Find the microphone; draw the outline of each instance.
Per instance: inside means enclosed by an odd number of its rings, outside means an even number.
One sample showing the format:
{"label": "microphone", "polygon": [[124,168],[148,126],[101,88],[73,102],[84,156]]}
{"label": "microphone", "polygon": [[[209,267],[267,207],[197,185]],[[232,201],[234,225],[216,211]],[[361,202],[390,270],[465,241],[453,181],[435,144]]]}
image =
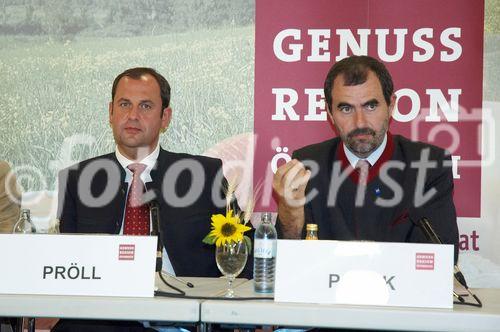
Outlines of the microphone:
{"label": "microphone", "polygon": [[157,236],[157,251],[156,266],[155,271],[160,272],[162,268],[163,252],[163,246],[162,241],[160,236],[159,225],[160,222],[159,205],[156,199],[154,199],[149,203],[150,207],[151,218],[152,224],[152,228],[151,235]]}
{"label": "microphone", "polygon": [[[426,234],[427,239],[431,242],[439,244],[443,244],[439,237],[435,232],[428,219],[424,217],[419,220],[419,224],[420,223],[422,228]],[[455,277],[460,284],[466,288],[468,288],[465,278],[459,268],[457,264],[455,264],[454,267],[454,273]]]}
{"label": "microphone", "polygon": [[187,281],[172,274],[165,271],[162,271],[160,272],[168,277],[170,277],[179,282],[185,285],[190,288],[194,288],[194,285],[190,282]]}
{"label": "microphone", "polygon": [[[422,218],[418,220],[417,225],[423,232],[425,236],[429,243],[439,244],[443,244],[441,240],[437,234],[434,230],[430,222],[426,217],[422,217]],[[460,270],[456,264],[454,264],[454,275],[455,279],[467,289],[464,277]],[[453,294],[461,303],[464,303],[465,301],[463,297],[454,291]]]}
{"label": "microphone", "polygon": [[[193,284],[175,276],[175,275],[162,271],[163,255],[163,245],[160,234],[160,209],[158,201],[155,198],[149,202],[150,210],[151,214],[152,230],[151,235],[157,236],[157,253],[155,273],[157,271],[162,279],[162,273],[184,284],[189,288],[193,288],[194,286]],[[166,283],[171,287],[171,284]]]}
{"label": "microphone", "polygon": [[441,244],[443,244],[441,240],[434,230],[429,221],[426,217],[422,217],[418,222],[417,224],[422,230],[427,239],[430,243]]}

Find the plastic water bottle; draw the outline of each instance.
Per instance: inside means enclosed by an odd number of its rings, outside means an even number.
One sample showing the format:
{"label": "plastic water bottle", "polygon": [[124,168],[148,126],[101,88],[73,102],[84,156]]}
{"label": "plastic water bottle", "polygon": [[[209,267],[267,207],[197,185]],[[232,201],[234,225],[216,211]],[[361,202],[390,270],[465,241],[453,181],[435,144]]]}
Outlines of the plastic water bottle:
{"label": "plastic water bottle", "polygon": [[30,214],[30,210],[28,209],[23,209],[22,208],[20,217],[13,229],[13,233],[22,234],[36,233],[35,227],[31,221]]}
{"label": "plastic water bottle", "polygon": [[254,244],[254,288],[255,292],[264,293],[269,293],[274,292],[275,268],[276,253],[277,237],[277,233],[275,228],[271,221],[271,213],[267,212],[262,214],[261,223],[255,231]]}

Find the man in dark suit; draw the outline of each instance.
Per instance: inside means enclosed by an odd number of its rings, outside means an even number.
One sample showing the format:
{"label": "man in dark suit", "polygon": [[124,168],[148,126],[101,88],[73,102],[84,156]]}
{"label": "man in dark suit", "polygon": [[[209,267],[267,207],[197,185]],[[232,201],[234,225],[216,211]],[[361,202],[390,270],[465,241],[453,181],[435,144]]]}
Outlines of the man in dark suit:
{"label": "man in dark suit", "polygon": [[[209,233],[211,215],[217,213],[225,214],[225,181],[220,160],[206,157],[165,151],[159,146],[159,136],[169,125],[172,111],[169,106],[170,96],[170,86],[164,77],[151,68],[132,68],[122,73],[115,79],[112,89],[112,100],[109,104],[109,121],[116,144],[116,152],[87,160],[62,171],[59,176],[59,202],[58,211],[61,233],[99,233],[137,235],[149,235],[152,227],[148,202],[157,202],[160,210],[160,233],[164,248],[164,269],[179,276],[202,276],[211,277],[220,276],[214,257],[215,248],[202,243],[202,239]],[[69,325],[64,321],[57,325],[55,331],[91,331],[95,330],[140,331],[143,325],[136,322],[117,322],[71,321]]]}
{"label": "man in dark suit", "polygon": [[423,233],[414,223],[426,216],[444,243],[455,244],[455,262],[458,257],[458,232],[455,208],[453,201],[453,182],[450,157],[444,150],[432,145],[411,141],[399,135],[392,135],[388,130],[390,118],[395,104],[394,88],[391,76],[383,64],[369,56],[352,56],[336,63],[329,71],[324,88],[327,111],[339,137],[321,143],[308,146],[294,152],[292,161],[280,167],[274,176],[273,187],[278,198],[278,233],[285,238],[304,238],[306,223],[319,224],[319,239],[354,240],[369,240],[393,242],[428,242]]}
{"label": "man in dark suit", "polygon": [[[222,164],[220,160],[199,156],[169,152],[160,148],[158,157],[150,173],[151,181],[144,183],[151,196],[146,193],[145,197],[155,196],[160,208],[160,233],[167,253],[175,274],[182,276],[200,276],[215,277],[220,275],[214,260],[214,248],[202,243],[202,238],[210,232],[210,218],[213,213],[225,213],[224,202],[218,206],[211,196],[219,197],[219,202],[223,200],[221,171]],[[62,233],[89,233],[126,234],[124,222],[125,206],[129,184],[125,181],[126,173],[114,153],[84,161],[60,174],[62,194],[59,216],[61,222],[60,227]],[[96,204],[85,201],[91,193]],[[108,189],[109,195],[105,193],[106,187],[116,187],[116,191]],[[94,168],[94,172],[83,174],[88,168]],[[89,187],[89,192],[85,195],[83,185]],[[116,185],[110,184],[110,180],[119,181]],[[197,168],[184,168],[195,164]],[[64,177],[67,177],[65,186],[63,186]],[[176,171],[183,170],[182,174]]]}

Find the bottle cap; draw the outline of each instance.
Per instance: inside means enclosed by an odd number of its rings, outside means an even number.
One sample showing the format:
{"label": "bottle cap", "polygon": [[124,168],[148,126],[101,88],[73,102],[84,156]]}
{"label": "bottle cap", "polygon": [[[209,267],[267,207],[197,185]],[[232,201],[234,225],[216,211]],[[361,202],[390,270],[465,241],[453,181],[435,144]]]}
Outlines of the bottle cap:
{"label": "bottle cap", "polygon": [[269,212],[263,212],[261,216],[261,221],[266,221],[271,222],[272,218],[271,217],[271,213]]}
{"label": "bottle cap", "polygon": [[318,229],[318,225],[316,224],[307,224],[306,226],[306,230],[309,231],[317,231]]}

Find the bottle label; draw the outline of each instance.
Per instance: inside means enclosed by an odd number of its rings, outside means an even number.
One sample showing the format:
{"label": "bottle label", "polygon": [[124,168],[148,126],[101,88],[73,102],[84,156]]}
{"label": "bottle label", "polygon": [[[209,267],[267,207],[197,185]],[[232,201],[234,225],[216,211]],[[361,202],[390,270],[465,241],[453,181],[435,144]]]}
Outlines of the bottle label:
{"label": "bottle label", "polygon": [[254,258],[272,258],[276,256],[276,240],[268,240],[256,239],[254,242]]}

